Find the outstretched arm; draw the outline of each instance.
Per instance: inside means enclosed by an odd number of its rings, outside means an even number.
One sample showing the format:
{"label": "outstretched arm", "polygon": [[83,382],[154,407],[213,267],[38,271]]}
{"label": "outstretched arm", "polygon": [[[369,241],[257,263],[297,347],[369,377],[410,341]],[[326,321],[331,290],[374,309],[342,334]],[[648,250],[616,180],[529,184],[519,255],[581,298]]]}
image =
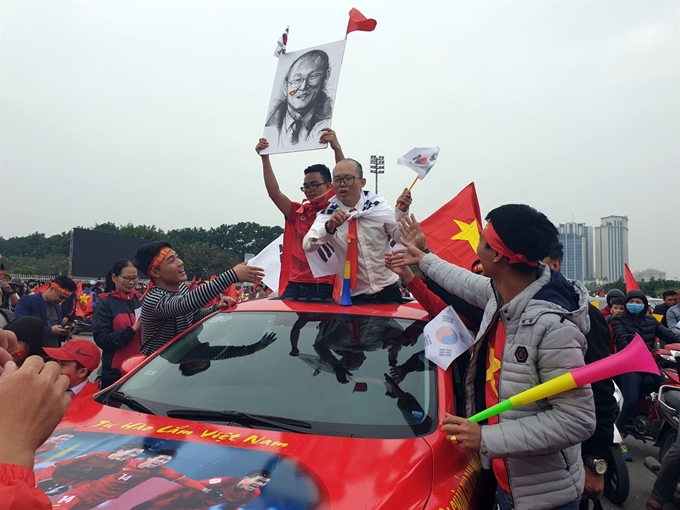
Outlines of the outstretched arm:
{"label": "outstretched arm", "polygon": [[335,158],[335,162],[338,163],[345,159],[343,151],[338,141],[337,136],[335,131],[330,128],[324,128],[321,130],[322,134],[320,139],[320,143],[328,143],[331,147],[334,152]]}
{"label": "outstretched arm", "polygon": [[[263,175],[266,189],[269,196],[274,203],[287,219],[290,213],[292,201],[284,194],[281,191],[271,165],[269,155],[261,155],[263,170]],[[259,155],[262,150],[267,148],[269,144],[266,139],[261,138],[256,146],[255,150]]]}

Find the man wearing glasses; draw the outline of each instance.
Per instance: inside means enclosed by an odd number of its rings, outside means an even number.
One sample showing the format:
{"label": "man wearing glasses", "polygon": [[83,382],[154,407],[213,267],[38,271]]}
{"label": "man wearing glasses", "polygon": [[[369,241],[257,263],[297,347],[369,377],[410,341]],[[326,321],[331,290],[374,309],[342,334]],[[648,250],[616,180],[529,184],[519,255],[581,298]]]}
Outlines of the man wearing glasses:
{"label": "man wearing glasses", "polygon": [[324,51],[316,49],[301,55],[291,66],[283,82],[283,98],[277,102],[267,119],[266,126],[275,126],[278,131],[280,140],[284,140],[291,145],[295,145],[300,141],[304,141],[318,139],[321,134],[321,129],[326,126],[332,115],[332,101],[324,89],[330,75],[329,57]]}
{"label": "man wearing glasses", "polygon": [[44,327],[44,347],[61,347],[61,337],[65,337],[68,333],[68,329],[62,326],[63,313],[61,305],[67,300],[76,289],[76,285],[71,279],[64,275],[59,275],[51,282],[49,287],[42,293],[22,296],[15,309],[16,317],[29,316],[36,316],[42,320]]}
{"label": "man wearing glasses", "polygon": [[[315,278],[309,266],[305,252],[302,248],[302,240],[315,220],[317,213],[327,207],[332,191],[330,169],[324,164],[315,164],[305,169],[303,184],[300,189],[305,195],[305,199],[300,203],[291,201],[280,189],[268,155],[261,155],[262,160],[264,181],[269,197],[283,214],[285,219],[284,242],[281,265],[282,269],[280,288],[285,284],[285,290],[281,295],[282,299],[299,300],[332,300],[334,275]],[[333,130],[329,128],[323,128],[320,143],[329,143],[334,152],[336,162],[344,159],[343,151]],[[258,154],[269,146],[267,139],[261,138],[255,149]]]}
{"label": "man wearing glasses", "polygon": [[[385,266],[384,254],[390,251],[392,242],[400,240],[398,222],[408,209],[412,201],[410,191],[405,188],[397,201],[397,211],[383,198],[363,189],[366,183],[361,164],[353,159],[345,159],[338,162],[333,170],[332,183],[335,195],[329,202],[328,207],[317,215],[315,222],[304,237],[303,248],[306,252],[313,253],[326,243],[331,243],[339,260],[350,262],[351,295],[353,304],[364,303],[402,303],[402,297],[399,287],[399,277]],[[338,267],[328,268],[335,271],[344,270],[345,264],[341,263]]]}

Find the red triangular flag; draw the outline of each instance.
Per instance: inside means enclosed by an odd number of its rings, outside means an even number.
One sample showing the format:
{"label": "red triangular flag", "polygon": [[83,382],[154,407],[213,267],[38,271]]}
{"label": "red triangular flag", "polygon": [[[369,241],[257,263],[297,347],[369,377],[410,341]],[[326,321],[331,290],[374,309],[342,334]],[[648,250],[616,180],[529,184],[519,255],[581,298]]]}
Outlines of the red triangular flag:
{"label": "red triangular flag", "polygon": [[377,24],[377,20],[367,18],[359,11],[355,8],[352,8],[349,12],[349,17],[350,17],[347,28],[346,34],[355,31],[365,31],[369,32],[374,30]]}
{"label": "red triangular flag", "polygon": [[472,265],[478,258],[476,253],[482,221],[474,183],[471,183],[450,201],[420,223],[421,227],[427,238],[428,248],[441,258],[466,269],[470,270]]}
{"label": "red triangular flag", "polygon": [[627,293],[633,290],[641,290],[633,275],[628,266],[627,263],[624,263],[624,271],[625,277],[626,293]]}

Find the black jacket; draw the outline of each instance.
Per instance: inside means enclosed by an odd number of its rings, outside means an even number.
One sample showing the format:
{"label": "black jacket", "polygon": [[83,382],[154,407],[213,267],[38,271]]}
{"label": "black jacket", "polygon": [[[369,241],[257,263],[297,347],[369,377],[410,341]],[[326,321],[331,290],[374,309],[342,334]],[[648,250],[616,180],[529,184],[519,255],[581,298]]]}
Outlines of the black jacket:
{"label": "black jacket", "polygon": [[652,316],[643,313],[633,315],[626,310],[623,314],[610,317],[610,322],[614,334],[616,345],[619,350],[625,348],[633,339],[636,333],[640,334],[645,343],[650,350],[654,349],[655,337],[659,338],[662,346],[666,343],[671,343],[680,342],[680,336],[662,325]]}
{"label": "black jacket", "polygon": [[[596,428],[591,438],[582,443],[582,457],[590,456],[607,460],[609,447],[613,442],[614,425],[618,409],[614,394],[614,385],[610,378],[591,384],[595,404],[596,420]],[[588,312],[590,320],[590,331],[585,335],[587,340],[587,350],[585,356],[585,363],[589,364],[609,356],[609,344],[610,334],[609,327],[605,318],[599,310],[589,303]]]}

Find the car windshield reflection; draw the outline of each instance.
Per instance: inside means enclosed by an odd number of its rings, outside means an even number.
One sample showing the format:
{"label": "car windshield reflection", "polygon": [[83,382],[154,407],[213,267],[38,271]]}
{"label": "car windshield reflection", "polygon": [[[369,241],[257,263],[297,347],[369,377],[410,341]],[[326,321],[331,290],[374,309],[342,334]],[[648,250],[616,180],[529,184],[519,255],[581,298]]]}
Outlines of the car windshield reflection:
{"label": "car windshield reflection", "polygon": [[285,431],[285,424],[302,423],[310,434],[386,438],[404,438],[429,434],[436,426],[436,368],[424,358],[423,329],[425,322],[385,317],[293,312],[235,312],[216,315],[190,331],[162,352],[116,389],[128,398],[163,415],[178,415],[198,421],[233,422],[233,425],[275,429],[278,422]]}

